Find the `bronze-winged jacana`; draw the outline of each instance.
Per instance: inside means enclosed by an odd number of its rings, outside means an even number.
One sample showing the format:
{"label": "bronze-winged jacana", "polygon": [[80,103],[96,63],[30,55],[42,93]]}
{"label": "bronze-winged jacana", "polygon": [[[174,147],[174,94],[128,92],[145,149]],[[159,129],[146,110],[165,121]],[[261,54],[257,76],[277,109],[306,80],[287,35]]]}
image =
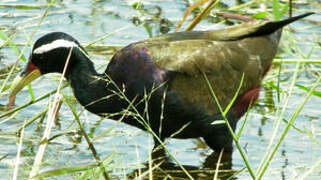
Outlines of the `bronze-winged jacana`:
{"label": "bronze-winged jacana", "polygon": [[[211,93],[203,75],[206,74],[222,108],[225,109],[236,93],[244,73],[244,78],[238,96],[226,116],[233,130],[235,130],[238,119],[242,117],[249,107],[259,96],[260,84],[270,67],[273,59],[277,51],[282,27],[290,23],[314,13],[308,13],[280,21],[253,21],[221,30],[181,32],[164,35],[133,43],[118,51],[112,58],[104,74],[100,74],[95,71],[92,61],[88,57],[86,52],[76,39],[65,33],[55,32],[44,35],[35,42],[29,60],[25,69],[15,80],[11,88],[10,97],[14,96],[26,85],[41,75],[55,72],[62,73],[71,47],[72,51],[65,77],[70,83],[76,98],[87,110],[101,116],[113,114],[112,118],[118,120],[123,115],[117,113],[127,109],[129,104],[133,104],[128,110],[136,109],[153,131],[162,140],[169,137],[178,138],[190,138],[203,137],[208,146],[214,150],[219,152],[223,147],[225,151],[232,151],[232,138],[225,123],[212,123],[223,118],[216,103],[212,99]],[[146,130],[146,125],[134,115],[128,115],[123,117],[122,122]],[[126,97],[119,96],[122,92]]]}

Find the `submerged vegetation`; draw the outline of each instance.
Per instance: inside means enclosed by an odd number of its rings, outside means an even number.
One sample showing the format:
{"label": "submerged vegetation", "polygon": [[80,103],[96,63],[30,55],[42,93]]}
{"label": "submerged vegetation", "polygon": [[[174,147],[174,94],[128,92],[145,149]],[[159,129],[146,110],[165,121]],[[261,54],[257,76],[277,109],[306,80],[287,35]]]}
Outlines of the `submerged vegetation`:
{"label": "submerged vegetation", "polygon": [[[37,1],[26,4],[19,1],[15,4],[9,2],[0,4],[0,11],[5,22],[0,24],[0,86],[1,90],[0,101],[1,105],[0,122],[0,174],[6,179],[48,178],[57,179],[147,179],[234,179],[260,179],[264,177],[271,178],[277,175],[278,179],[318,179],[321,175],[321,118],[321,72],[320,13],[284,29],[278,55],[274,60],[273,67],[262,84],[263,89],[258,102],[242,119],[235,134],[237,146],[233,154],[212,153],[200,140],[187,140],[171,144],[171,140],[165,144],[161,142],[167,153],[166,158],[156,159],[159,155],[151,153],[153,144],[150,136],[134,128],[123,125],[118,121],[112,122],[88,113],[78,104],[70,91],[68,83],[60,76],[51,75],[39,80],[44,86],[35,83],[28,86],[28,90],[17,98],[15,107],[7,107],[7,95],[12,81],[28,58],[23,55],[28,53],[33,41],[41,35],[50,31],[65,31],[81,38],[81,43],[89,52],[99,67],[105,67],[109,58],[115,51],[132,42],[175,31],[211,29],[241,23],[241,21],[230,18],[231,13],[258,18],[281,19],[291,14],[300,14],[311,11],[320,12],[321,3],[317,1],[274,1],[256,0],[251,1],[231,0],[216,0],[152,1],[147,0],[135,1],[76,1],[72,3],[57,0],[42,2]],[[132,115],[142,122],[146,120],[130,105],[127,110],[120,112],[123,116]],[[55,84],[56,89],[49,89],[44,81]],[[122,91],[114,93],[124,98]],[[146,93],[146,102],[150,95]],[[221,112],[226,113],[228,108]],[[215,100],[215,92],[212,100]]]}

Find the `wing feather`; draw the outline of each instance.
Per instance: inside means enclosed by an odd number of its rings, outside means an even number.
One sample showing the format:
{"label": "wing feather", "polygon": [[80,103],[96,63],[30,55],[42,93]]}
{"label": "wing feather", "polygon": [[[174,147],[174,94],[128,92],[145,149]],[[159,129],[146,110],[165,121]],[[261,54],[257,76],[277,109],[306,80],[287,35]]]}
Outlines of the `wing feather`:
{"label": "wing feather", "polygon": [[213,114],[218,113],[218,108],[212,98],[203,76],[201,72],[205,72],[223,108],[227,106],[232,99],[239,86],[243,72],[245,76],[240,93],[241,94],[253,88],[259,87],[264,74],[276,53],[278,44],[278,39],[279,35],[276,33],[269,36],[245,38],[246,39],[231,41],[219,41],[200,39],[183,39],[171,41],[164,40],[154,41],[143,41],[135,44],[136,49],[146,48],[149,55],[154,65],[159,68],[171,71],[176,72],[176,76],[171,82],[169,90],[175,91],[182,99],[186,103],[197,104],[206,109],[208,113]]}

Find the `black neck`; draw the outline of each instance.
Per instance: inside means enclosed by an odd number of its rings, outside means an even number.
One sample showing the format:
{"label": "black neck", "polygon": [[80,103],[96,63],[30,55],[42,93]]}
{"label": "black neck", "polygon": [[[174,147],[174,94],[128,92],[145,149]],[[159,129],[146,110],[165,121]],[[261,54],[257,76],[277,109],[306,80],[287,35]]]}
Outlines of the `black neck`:
{"label": "black neck", "polygon": [[91,60],[87,59],[89,58],[83,54],[78,54],[78,52],[76,56],[71,57],[76,58],[76,62],[68,70],[66,77],[70,83],[73,90],[75,96],[82,106],[84,106],[87,110],[96,114],[104,113],[109,112],[113,113],[122,110],[120,109],[115,109],[115,107],[121,107],[114,104],[119,103],[116,97],[107,98],[113,93],[110,91],[112,87],[106,78],[103,78],[103,75],[97,73]]}

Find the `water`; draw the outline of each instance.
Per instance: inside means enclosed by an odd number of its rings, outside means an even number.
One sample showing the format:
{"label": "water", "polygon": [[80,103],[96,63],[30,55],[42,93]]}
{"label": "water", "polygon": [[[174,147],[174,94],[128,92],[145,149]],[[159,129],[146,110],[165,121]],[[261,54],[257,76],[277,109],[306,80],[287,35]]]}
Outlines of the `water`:
{"label": "water", "polygon": [[[169,30],[173,32],[175,26],[187,9],[186,1],[167,1],[149,0],[143,1],[145,11],[133,10],[131,1],[106,0],[96,1],[76,0],[72,1],[58,1],[51,9],[36,33],[32,41],[49,32],[56,31],[61,31],[71,34],[83,44],[89,43],[108,33],[124,28],[98,43],[113,46],[123,46],[133,42],[145,39],[152,35],[158,35]],[[146,162],[153,145],[151,136],[135,128],[119,123],[110,133],[94,142],[95,146],[101,157],[105,157],[112,152],[116,153],[112,164],[115,176],[122,178],[124,174],[131,172],[137,167],[141,167],[140,163]],[[310,138],[307,134],[291,128],[275,155],[263,179],[291,179],[303,174],[318,161],[321,156],[321,147]],[[51,136],[65,132],[70,132],[53,140],[46,150],[44,163],[41,167],[42,171],[58,168],[95,163],[94,159],[84,139],[74,139],[78,129],[73,116],[68,107],[64,103],[59,115],[62,128],[54,127]],[[265,96],[268,90],[267,82],[277,82],[277,68],[274,68],[266,78],[258,104],[250,112],[248,121],[240,138],[240,145],[246,149],[247,156],[253,168],[257,168],[269,142],[272,132],[276,109],[267,105]],[[5,118],[0,119],[0,158],[7,155],[4,159],[0,160],[0,179],[8,179],[12,177],[17,149],[18,138],[11,134],[26,121],[41,111],[48,105],[48,98],[21,110],[15,117],[4,122]],[[1,18],[0,27],[6,34],[14,34],[13,43],[26,43],[29,36],[34,29],[45,8],[23,9],[0,6],[0,13]],[[287,52],[285,47],[292,47],[295,51],[296,47],[289,43],[293,39],[305,55],[314,47],[310,59],[316,59],[320,58],[320,46],[316,45],[315,40],[320,41],[320,21],[316,18],[307,18],[315,23],[300,21],[290,26],[298,31],[290,35],[285,31],[279,53],[280,58],[302,58],[296,53]],[[211,153],[211,150],[196,140],[173,140],[167,141],[167,146],[181,164],[188,166],[200,167]],[[321,141],[321,132],[320,113],[321,97],[312,96],[294,123],[295,128],[312,132],[316,140]],[[20,178],[27,177],[26,170],[30,169],[37,150],[37,144],[41,138],[44,128],[44,124],[38,124],[39,119],[25,130],[19,174]],[[98,117],[86,111],[80,116],[88,134],[95,136],[105,131],[116,122],[108,120],[102,120]],[[54,89],[58,84],[58,76],[47,75],[38,79],[32,85],[36,98]],[[320,71],[320,64],[308,64],[301,68],[297,83],[309,87],[317,78],[310,74]],[[302,103],[306,93],[296,87],[290,98],[284,119],[289,120],[296,108]],[[282,69],[280,88],[287,92],[291,82],[295,64],[284,64]],[[103,51],[90,51],[91,56],[100,72],[104,70],[110,56],[106,56]],[[0,67],[15,61],[17,55],[8,47],[3,47],[0,51]],[[203,20],[195,29],[199,30],[220,28],[226,26],[222,24],[214,25],[213,17]],[[238,170],[246,166],[236,149],[232,156],[232,169]],[[321,7],[320,1],[303,4],[299,4],[295,7],[301,10],[312,8],[320,12]],[[4,1],[0,3],[8,5],[15,4],[40,5],[43,1]],[[17,96],[16,104],[20,105],[30,99],[26,89]],[[307,179],[319,179],[321,171],[320,165]],[[248,172],[244,171],[236,176],[240,179],[251,179]],[[277,98],[275,90],[272,91],[272,99],[277,105]],[[0,104],[6,104],[7,100],[5,95],[0,98]],[[234,6],[237,2],[231,1],[223,1],[229,6]],[[144,22],[148,23],[148,28],[141,25],[133,25],[134,20],[137,24]],[[71,90],[67,88],[62,91],[71,97]],[[280,106],[285,104],[285,97],[282,93]],[[71,175],[65,175],[58,179],[70,179]],[[26,57],[30,51],[29,46],[24,53]],[[192,20],[191,15],[184,27]],[[285,123],[281,123],[281,130],[285,127]],[[76,102],[78,110],[82,109]],[[321,90],[320,84],[316,90]]]}

